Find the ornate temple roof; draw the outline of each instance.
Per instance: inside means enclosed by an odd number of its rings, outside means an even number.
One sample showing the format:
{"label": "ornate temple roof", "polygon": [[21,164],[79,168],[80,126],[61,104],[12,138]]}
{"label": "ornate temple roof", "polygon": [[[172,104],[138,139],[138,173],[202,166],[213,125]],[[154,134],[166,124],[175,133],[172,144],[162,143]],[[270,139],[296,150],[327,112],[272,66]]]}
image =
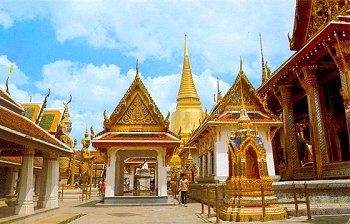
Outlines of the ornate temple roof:
{"label": "ornate temple roof", "polygon": [[346,40],[349,34],[350,18],[350,14],[342,11],[345,7],[339,8],[339,15],[329,22],[328,18],[326,23],[319,24],[320,26],[316,33],[312,34],[312,37],[306,40],[296,53],[295,53],[273,72],[272,76],[261,86],[256,90],[261,97],[268,98],[274,95],[275,86],[279,87],[282,83],[290,83],[296,78],[295,73],[296,70],[301,68],[306,65],[314,64],[318,64],[322,65],[324,57],[329,54],[328,50],[333,52],[334,46],[337,41],[335,35],[339,41]]}
{"label": "ornate temple roof", "polygon": [[[266,106],[264,100],[265,99],[260,98],[255,89],[243,71],[243,63],[241,59],[240,66],[240,70],[233,84],[220,101],[214,106],[209,115],[210,118],[213,119],[217,117],[221,117],[225,111],[239,111],[241,106],[241,98],[243,95],[245,106],[248,111],[260,111],[260,114],[265,113],[267,117],[273,116]],[[241,97],[239,89],[241,85],[243,89],[243,93]]]}
{"label": "ornate temple roof", "polygon": [[297,0],[296,5],[294,23],[293,33],[292,37],[289,37],[290,47],[291,50],[299,50],[311,39],[318,33],[332,20],[337,20],[337,16],[342,13],[346,11],[349,4],[347,0]]}
{"label": "ornate temple roof", "polygon": [[138,65],[137,65],[135,78],[127,91],[109,118],[105,112],[104,115],[104,128],[105,132],[112,131],[133,131],[137,132],[148,131],[163,131],[167,132],[169,124],[169,114],[165,120],[140,78],[138,71]]}
{"label": "ornate temple roof", "polygon": [[47,150],[54,150],[54,152],[68,154],[72,153],[72,150],[33,122],[24,116],[16,113],[0,105],[0,136],[13,136],[9,138],[17,144],[24,145],[32,145],[33,148],[37,149],[39,148]]}

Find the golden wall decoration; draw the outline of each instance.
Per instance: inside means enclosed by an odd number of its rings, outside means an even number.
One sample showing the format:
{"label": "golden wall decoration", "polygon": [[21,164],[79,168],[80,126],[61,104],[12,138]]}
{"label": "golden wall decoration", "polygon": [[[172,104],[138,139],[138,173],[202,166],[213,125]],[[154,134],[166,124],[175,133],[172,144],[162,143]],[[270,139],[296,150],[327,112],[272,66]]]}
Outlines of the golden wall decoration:
{"label": "golden wall decoration", "polygon": [[132,124],[130,125],[139,124],[147,124],[147,125],[151,124],[155,125],[157,124],[156,120],[152,117],[149,110],[144,103],[141,98],[139,94],[136,94],[136,95],[129,106],[121,117],[117,123],[118,124],[122,124],[127,125]]}

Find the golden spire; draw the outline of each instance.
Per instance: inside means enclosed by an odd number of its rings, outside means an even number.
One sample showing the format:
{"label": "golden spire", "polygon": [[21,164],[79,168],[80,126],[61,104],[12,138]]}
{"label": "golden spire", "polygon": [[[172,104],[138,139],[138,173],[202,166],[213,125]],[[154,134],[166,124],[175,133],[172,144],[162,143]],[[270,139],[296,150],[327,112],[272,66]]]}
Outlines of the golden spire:
{"label": "golden spire", "polygon": [[263,52],[262,42],[261,33],[259,33],[260,41],[261,54],[262,64],[262,84],[264,84],[267,80],[267,75],[265,65],[264,59]]}
{"label": "golden spire", "polygon": [[238,120],[240,130],[241,129],[245,129],[250,127],[250,119],[247,113],[244,103],[244,97],[243,92],[242,79],[243,71],[242,67],[243,65],[242,58],[240,58],[240,68],[239,75],[240,81],[239,79],[240,85],[240,95],[241,103],[240,116]]}
{"label": "golden spire", "polygon": [[178,93],[177,100],[179,102],[181,101],[192,102],[195,104],[200,104],[200,100],[195,87],[193,80],[188,53],[187,39],[187,35],[185,34],[184,54],[184,58],[182,74],[180,88]]}
{"label": "golden spire", "polygon": [[188,156],[187,161],[192,163],[193,161],[192,154],[191,153],[191,149],[188,149],[189,153]]}
{"label": "golden spire", "polygon": [[136,72],[135,79],[140,79],[139,72],[138,59],[136,61]]}

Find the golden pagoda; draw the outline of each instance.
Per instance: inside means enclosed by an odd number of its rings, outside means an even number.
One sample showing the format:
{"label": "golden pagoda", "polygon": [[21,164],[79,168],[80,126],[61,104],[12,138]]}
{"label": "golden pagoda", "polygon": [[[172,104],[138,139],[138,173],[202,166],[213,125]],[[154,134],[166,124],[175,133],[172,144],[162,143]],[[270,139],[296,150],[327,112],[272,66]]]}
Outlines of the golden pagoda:
{"label": "golden pagoda", "polygon": [[[188,150],[183,147],[185,143],[194,129],[199,126],[199,121],[203,119],[204,115],[200,99],[196,90],[193,80],[190,64],[187,41],[187,36],[185,33],[184,54],[184,59],[181,80],[180,86],[177,98],[177,104],[176,111],[172,114],[171,121],[171,126],[170,130],[175,133],[177,133],[182,140],[182,144],[180,146],[176,151],[173,156],[169,164],[170,166],[175,167],[184,166],[188,157]],[[182,159],[178,156],[180,155]]]}

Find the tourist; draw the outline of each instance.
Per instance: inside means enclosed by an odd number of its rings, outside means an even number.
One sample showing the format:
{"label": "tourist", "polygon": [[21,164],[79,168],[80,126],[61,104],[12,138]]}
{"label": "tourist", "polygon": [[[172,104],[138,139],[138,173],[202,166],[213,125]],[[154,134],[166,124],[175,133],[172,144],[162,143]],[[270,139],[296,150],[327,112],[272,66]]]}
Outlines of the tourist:
{"label": "tourist", "polygon": [[105,192],[105,186],[106,188],[105,184],[105,180],[103,177],[101,184],[101,193],[104,198]]}
{"label": "tourist", "polygon": [[187,207],[187,193],[189,190],[189,182],[187,178],[187,175],[185,174],[183,174],[181,179],[179,183],[179,192],[181,192],[181,201],[184,206]]}
{"label": "tourist", "polygon": [[100,180],[98,184],[99,193],[99,197],[100,196],[102,192],[101,189],[102,180]]}
{"label": "tourist", "polygon": [[176,188],[178,189],[178,193],[177,196],[179,204],[181,204],[180,188],[180,181],[182,177],[182,173],[180,178],[179,176],[176,180]]}

